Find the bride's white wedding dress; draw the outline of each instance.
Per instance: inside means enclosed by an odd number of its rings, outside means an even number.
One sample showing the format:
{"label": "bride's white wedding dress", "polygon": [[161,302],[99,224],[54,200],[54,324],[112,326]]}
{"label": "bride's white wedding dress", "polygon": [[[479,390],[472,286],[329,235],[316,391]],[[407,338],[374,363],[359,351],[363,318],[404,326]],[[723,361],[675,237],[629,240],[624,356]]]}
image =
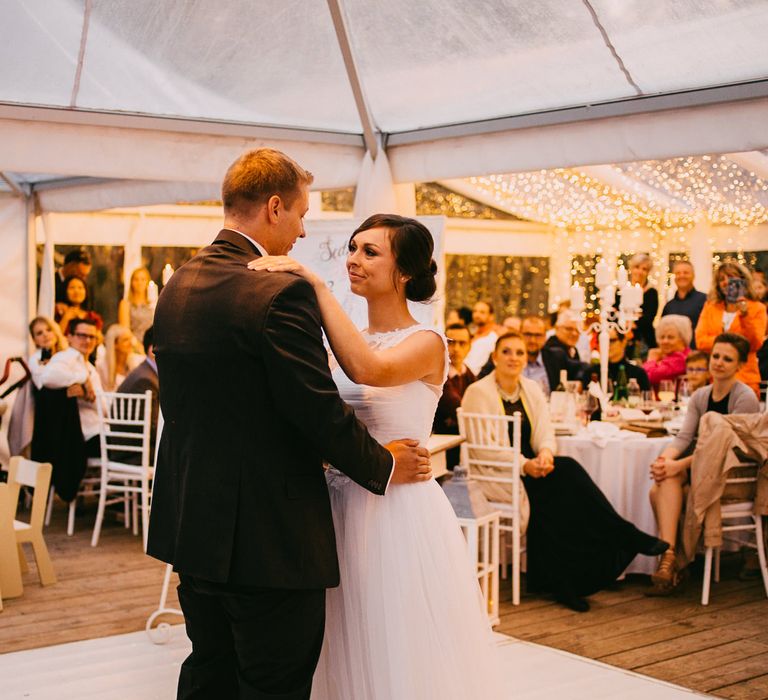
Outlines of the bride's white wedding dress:
{"label": "bride's white wedding dress", "polygon": [[[496,700],[500,696],[498,655],[465,542],[451,506],[436,480],[408,485],[390,485],[385,496],[375,496],[332,468],[328,475],[341,575],[341,587],[328,590],[325,641],[313,684],[312,700]],[[425,444],[430,434],[433,417],[442,388],[417,381],[395,387],[375,387],[353,384],[338,366],[332,373],[341,395],[380,444],[409,437]],[[428,328],[420,325],[393,332],[366,335],[369,345],[375,349],[395,346],[410,334]]]}

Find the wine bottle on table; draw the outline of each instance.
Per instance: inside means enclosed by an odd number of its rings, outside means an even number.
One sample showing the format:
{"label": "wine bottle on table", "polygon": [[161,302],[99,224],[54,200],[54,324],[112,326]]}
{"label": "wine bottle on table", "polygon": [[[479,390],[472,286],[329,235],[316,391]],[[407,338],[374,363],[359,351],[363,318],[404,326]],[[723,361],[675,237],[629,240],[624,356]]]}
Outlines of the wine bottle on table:
{"label": "wine bottle on table", "polygon": [[571,406],[570,398],[567,390],[567,370],[560,370],[560,380],[555,390],[550,393],[550,412],[553,423],[567,422],[575,411],[575,407]]}
{"label": "wine bottle on table", "polygon": [[559,375],[559,382],[555,390],[559,392],[567,392],[567,383],[568,379],[567,374],[567,370],[561,369]]}
{"label": "wine bottle on table", "polygon": [[619,367],[615,384],[613,399],[613,403],[625,405],[628,403],[629,395],[627,376],[625,365],[621,364]]}

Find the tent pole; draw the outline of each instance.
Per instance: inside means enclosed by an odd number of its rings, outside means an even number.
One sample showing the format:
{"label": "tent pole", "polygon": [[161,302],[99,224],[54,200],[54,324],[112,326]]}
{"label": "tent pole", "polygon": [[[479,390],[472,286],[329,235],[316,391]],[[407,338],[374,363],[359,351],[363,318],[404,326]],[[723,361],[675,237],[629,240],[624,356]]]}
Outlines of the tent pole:
{"label": "tent pole", "polygon": [[369,110],[366,104],[361,83],[352,50],[340,3],[341,0],[327,0],[333,22],[336,35],[343,58],[348,77],[362,125],[365,145],[371,156],[375,160],[378,154],[379,147],[374,124]]}
{"label": "tent pole", "polygon": [[0,171],[0,179],[6,183],[11,190],[15,196],[20,197],[26,199],[27,195],[21,187],[9,176],[5,173]]}

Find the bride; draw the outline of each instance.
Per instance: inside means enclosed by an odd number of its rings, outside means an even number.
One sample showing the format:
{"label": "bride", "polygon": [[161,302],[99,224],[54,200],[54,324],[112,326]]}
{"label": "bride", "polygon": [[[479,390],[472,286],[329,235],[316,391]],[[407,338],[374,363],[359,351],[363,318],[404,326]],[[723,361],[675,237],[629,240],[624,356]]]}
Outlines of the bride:
{"label": "bride", "polygon": [[[341,586],[328,591],[325,641],[313,683],[312,700],[491,700],[501,697],[497,652],[466,545],[449,502],[435,480],[409,485],[390,485],[384,497],[374,496],[331,467],[328,476],[341,575]],[[448,368],[445,340],[436,330],[416,322],[409,312],[407,301],[426,301],[434,294],[436,266],[432,259],[433,241],[427,228],[414,219],[380,214],[369,217],[350,237],[347,267],[352,292],[367,299],[368,329],[360,333],[322,280],[295,260],[282,256],[258,258],[248,265],[252,269],[295,272],[306,278],[315,288],[332,354],[333,376],[342,397],[381,444],[405,436],[426,443]]]}

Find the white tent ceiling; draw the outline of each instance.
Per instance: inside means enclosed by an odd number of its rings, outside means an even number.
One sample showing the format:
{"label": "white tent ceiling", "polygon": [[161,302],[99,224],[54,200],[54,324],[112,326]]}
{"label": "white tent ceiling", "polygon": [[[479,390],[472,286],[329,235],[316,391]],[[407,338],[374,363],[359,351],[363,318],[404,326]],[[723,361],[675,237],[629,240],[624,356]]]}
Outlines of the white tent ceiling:
{"label": "white tent ceiling", "polygon": [[768,6],[765,0],[426,0],[229,0],[217,3],[181,0],[0,0],[0,170],[107,178],[216,183],[233,155],[249,146],[274,143],[307,162],[323,188],[355,184],[366,147],[375,152],[377,140],[386,144],[395,181],[409,182],[538,169],[767,148],[768,79]]}

